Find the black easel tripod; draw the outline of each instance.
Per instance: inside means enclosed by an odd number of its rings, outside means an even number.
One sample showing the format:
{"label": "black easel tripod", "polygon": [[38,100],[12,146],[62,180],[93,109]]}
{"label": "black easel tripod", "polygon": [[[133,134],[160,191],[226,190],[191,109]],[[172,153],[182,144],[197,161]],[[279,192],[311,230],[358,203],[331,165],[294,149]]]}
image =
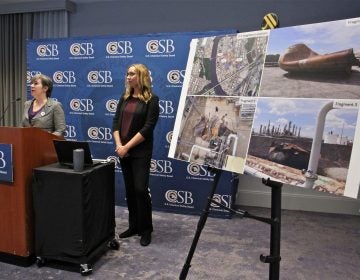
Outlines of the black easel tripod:
{"label": "black easel tripod", "polygon": [[232,209],[212,199],[221,175],[221,170],[209,167],[209,170],[215,174],[213,184],[205,207],[199,220],[194,238],[185,263],[179,277],[179,280],[185,280],[191,265],[191,260],[194,253],[202,230],[206,222],[208,216],[211,203],[213,203],[233,213],[240,215],[241,218],[245,217],[254,219],[271,225],[270,242],[270,255],[266,256],[260,254],[260,260],[265,263],[269,263],[269,280],[279,280],[280,260],[281,260],[280,251],[281,220],[281,195],[282,183],[268,179],[262,179],[262,183],[270,187],[271,187],[271,218],[260,217],[255,215],[252,215],[246,211]]}

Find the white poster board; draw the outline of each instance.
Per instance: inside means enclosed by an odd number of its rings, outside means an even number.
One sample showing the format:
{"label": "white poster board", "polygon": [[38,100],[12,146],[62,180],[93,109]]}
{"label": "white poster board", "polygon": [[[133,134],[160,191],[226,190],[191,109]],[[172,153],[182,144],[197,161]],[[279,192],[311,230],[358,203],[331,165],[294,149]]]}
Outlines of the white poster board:
{"label": "white poster board", "polygon": [[360,18],[329,22],[254,32],[211,37],[192,40],[172,140],[168,156],[176,159],[208,165],[231,172],[251,174],[258,177],[268,178],[292,185],[357,198],[359,189],[360,174],[357,170],[359,165],[360,153],[359,111],[360,91]]}

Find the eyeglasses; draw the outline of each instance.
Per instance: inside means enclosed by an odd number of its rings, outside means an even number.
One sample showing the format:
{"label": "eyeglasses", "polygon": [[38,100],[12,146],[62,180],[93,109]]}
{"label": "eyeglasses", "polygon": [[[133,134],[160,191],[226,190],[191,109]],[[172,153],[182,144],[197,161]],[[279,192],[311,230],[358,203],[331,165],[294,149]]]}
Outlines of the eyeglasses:
{"label": "eyeglasses", "polygon": [[128,77],[128,76],[132,77],[136,75],[136,73],[134,72],[128,72],[128,74],[127,72],[125,76]]}

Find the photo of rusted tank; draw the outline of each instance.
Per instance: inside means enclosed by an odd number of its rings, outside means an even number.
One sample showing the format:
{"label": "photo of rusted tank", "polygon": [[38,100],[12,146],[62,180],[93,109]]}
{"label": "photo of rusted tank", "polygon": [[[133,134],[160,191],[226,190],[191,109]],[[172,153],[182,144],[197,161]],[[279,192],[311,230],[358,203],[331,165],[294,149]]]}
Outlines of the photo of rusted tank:
{"label": "photo of rusted tank", "polygon": [[355,56],[352,48],[331,53],[325,54],[319,54],[304,44],[301,43],[290,46],[279,58],[279,67],[284,70],[290,73],[323,73],[321,74],[333,73],[350,75],[352,71],[352,66],[360,66],[360,61]]}
{"label": "photo of rusted tank", "polygon": [[260,86],[258,93],[258,97],[293,98],[348,99],[360,99],[360,94],[359,88],[360,80],[360,49],[359,40],[360,32],[359,25],[354,24],[350,19],[330,22],[299,26],[275,29],[270,32]]}

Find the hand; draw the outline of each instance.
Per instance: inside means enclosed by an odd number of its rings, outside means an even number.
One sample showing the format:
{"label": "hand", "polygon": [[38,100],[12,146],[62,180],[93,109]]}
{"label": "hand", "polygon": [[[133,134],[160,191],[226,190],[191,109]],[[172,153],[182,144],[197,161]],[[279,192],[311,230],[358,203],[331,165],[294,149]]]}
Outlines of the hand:
{"label": "hand", "polygon": [[122,145],[118,145],[115,151],[116,151],[116,152],[120,158],[123,158],[127,156],[128,154],[128,149],[127,147]]}

